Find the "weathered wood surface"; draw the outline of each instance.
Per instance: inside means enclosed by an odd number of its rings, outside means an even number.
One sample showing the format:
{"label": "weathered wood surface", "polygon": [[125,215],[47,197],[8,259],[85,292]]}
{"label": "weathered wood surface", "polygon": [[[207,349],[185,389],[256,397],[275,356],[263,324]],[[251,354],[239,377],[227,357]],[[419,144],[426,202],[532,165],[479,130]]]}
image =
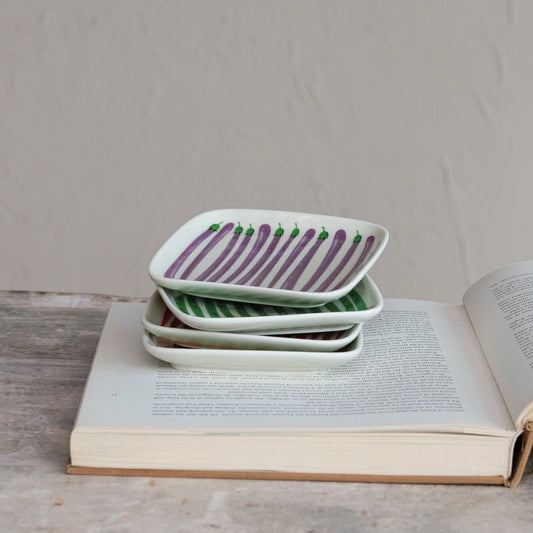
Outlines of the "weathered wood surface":
{"label": "weathered wood surface", "polygon": [[111,301],[124,299],[111,296],[17,292],[0,292],[0,530],[7,531],[191,531],[368,531],[530,531],[533,494],[533,462],[529,462],[526,474],[518,488],[457,486],[434,486],[232,480],[127,478],[65,475],[70,433],[102,326]]}

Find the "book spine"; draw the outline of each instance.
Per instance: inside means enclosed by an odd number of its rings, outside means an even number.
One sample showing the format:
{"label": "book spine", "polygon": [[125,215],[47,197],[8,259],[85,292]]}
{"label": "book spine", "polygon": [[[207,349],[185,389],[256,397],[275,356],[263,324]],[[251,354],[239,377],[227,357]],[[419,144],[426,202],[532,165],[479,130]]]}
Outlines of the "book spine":
{"label": "book spine", "polygon": [[523,432],[515,449],[514,467],[510,478],[505,481],[505,485],[511,488],[517,487],[524,473],[525,468],[533,446],[533,421],[527,421],[524,426]]}

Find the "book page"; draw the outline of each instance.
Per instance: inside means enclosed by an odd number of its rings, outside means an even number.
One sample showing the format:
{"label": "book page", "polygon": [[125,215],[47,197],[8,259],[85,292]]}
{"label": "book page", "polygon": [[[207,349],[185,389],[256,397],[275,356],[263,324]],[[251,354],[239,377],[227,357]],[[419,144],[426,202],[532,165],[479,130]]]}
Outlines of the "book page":
{"label": "book page", "polygon": [[486,276],[476,283],[465,293],[464,303],[493,372],[517,427],[521,427],[529,406],[533,400],[533,261],[512,264]]}
{"label": "book page", "polygon": [[337,428],[349,430],[371,428],[415,428],[440,426],[441,431],[464,430],[468,427],[476,427],[474,431],[501,434],[512,430],[512,423],[462,306],[403,300],[387,300],[382,314],[364,325],[363,353],[348,364],[322,372],[269,374],[244,372],[178,370],[146,353],[141,346],[143,304],[117,303],[112,305],[104,328],[86,387],[77,422],[77,426],[129,428],[151,427],[190,430],[260,429],[264,428],[312,430]]}

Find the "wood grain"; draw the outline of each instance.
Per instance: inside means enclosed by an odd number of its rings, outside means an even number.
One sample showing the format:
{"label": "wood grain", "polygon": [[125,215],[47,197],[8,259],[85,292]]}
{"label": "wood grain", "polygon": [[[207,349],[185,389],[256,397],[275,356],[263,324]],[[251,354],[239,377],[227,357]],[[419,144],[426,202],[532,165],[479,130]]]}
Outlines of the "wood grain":
{"label": "wood grain", "polygon": [[[34,458],[44,453],[49,467],[63,470],[68,456],[69,437],[92,359],[107,312],[112,301],[124,301],[124,298],[99,295],[77,295],[23,292],[0,292],[0,363],[1,367],[0,386],[3,407],[0,411],[0,427],[4,428],[1,439],[4,457],[8,458],[13,453],[20,455],[20,450]],[[30,461],[15,461],[8,466],[18,471],[33,467]]]}

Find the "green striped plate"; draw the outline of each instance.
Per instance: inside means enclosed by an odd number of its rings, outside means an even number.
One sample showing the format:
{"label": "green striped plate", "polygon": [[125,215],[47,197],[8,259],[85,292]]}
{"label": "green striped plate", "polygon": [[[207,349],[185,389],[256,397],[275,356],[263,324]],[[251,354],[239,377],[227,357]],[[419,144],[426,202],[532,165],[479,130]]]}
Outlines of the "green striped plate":
{"label": "green striped plate", "polygon": [[341,298],[318,307],[301,308],[273,306],[204,298],[183,293],[158,286],[158,291],[170,311],[185,324],[197,329],[211,331],[253,332],[267,334],[282,334],[346,329],[376,316],[382,308],[383,300],[378,289],[369,276],[365,276],[354,289]]}

